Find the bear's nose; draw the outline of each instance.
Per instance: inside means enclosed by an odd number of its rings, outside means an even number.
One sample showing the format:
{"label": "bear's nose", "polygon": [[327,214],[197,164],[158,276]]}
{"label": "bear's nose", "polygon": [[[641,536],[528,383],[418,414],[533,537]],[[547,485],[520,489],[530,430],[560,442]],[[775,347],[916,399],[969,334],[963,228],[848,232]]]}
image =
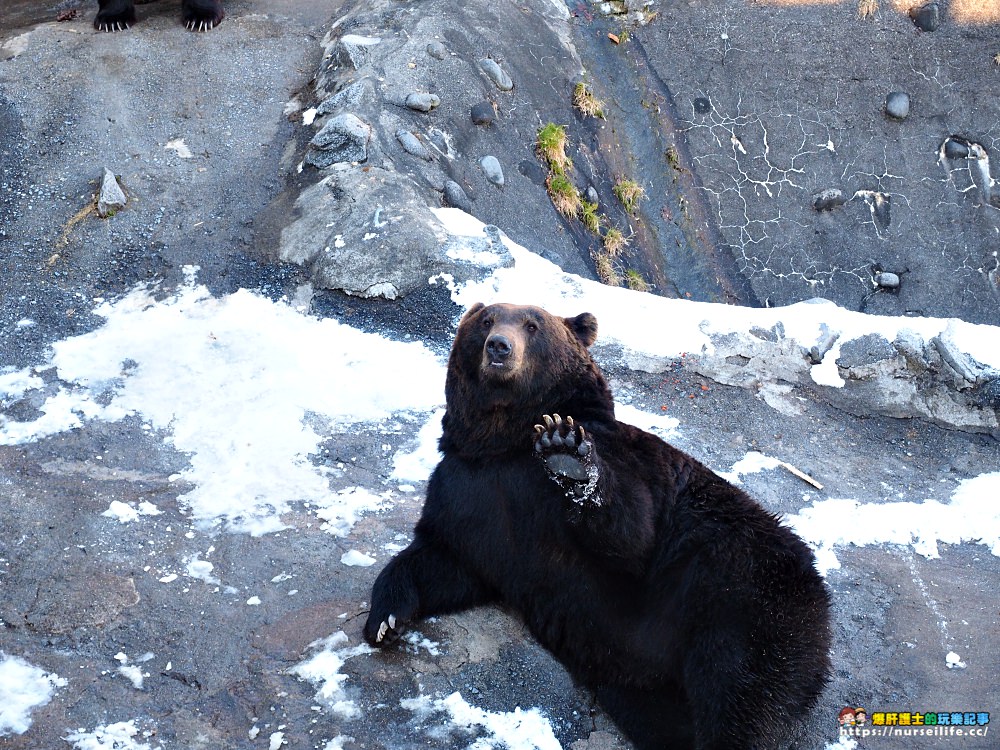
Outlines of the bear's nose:
{"label": "bear's nose", "polygon": [[506,359],[512,352],[512,346],[509,340],[505,336],[496,334],[489,337],[486,343],[486,351],[494,361]]}

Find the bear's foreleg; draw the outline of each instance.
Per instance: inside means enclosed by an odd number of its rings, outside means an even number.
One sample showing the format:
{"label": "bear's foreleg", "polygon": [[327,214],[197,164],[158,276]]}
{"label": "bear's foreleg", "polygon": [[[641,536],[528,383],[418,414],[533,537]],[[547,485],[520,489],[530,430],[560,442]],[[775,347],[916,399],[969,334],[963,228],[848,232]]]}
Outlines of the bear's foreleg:
{"label": "bear's foreleg", "polygon": [[446,551],[417,537],[409,546],[390,561],[377,578],[373,587],[371,607],[363,633],[369,644],[378,647],[389,647],[404,634],[412,622],[431,616],[464,610],[490,601],[493,597],[489,589]]}
{"label": "bear's foreleg", "polygon": [[596,459],[593,443],[582,426],[576,424],[571,416],[563,419],[559,414],[542,415],[542,423],[534,426],[534,448],[536,455],[542,458],[549,477],[564,490],[567,498],[579,507],[600,507],[602,503],[599,488],[600,473]]}
{"label": "bear's foreleg", "polygon": [[571,418],[554,414],[542,416],[542,424],[535,426],[533,440],[535,454],[542,459],[549,478],[561,487],[568,502],[568,521],[575,526],[580,538],[595,552],[627,570],[640,571],[655,543],[654,509],[650,489],[637,468],[610,462],[599,454],[593,436]]}

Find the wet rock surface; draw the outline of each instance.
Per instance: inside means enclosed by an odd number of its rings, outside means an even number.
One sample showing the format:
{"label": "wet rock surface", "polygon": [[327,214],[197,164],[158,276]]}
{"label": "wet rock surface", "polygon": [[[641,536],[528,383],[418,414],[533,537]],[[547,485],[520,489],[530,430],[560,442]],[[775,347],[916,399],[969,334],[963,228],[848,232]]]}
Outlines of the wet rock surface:
{"label": "wet rock surface", "polygon": [[[174,3],[144,5],[143,22],[124,34],[94,35],[89,5],[77,20],[1,30],[0,167],[6,187],[0,203],[0,373],[44,363],[52,343],[104,325],[94,308],[143,284],[161,298],[184,283],[186,266],[219,297],[243,289],[398,339],[421,338],[444,354],[458,313],[442,278],[477,279],[484,268],[463,261],[429,209],[451,201],[574,273],[593,277],[593,238],[552,209],[534,144],[540,122],[567,124],[575,178],[634,239],[624,262],[656,281],[656,292],[695,299],[779,304],[817,296],[890,314],[939,314],[995,325],[998,311],[994,143],[998,103],[984,96],[998,24],[970,25],[940,13],[933,33],[887,3],[870,19],[856,19],[854,5],[785,7],[729,1],[670,10],[655,3],[519,4],[270,2],[268,7],[232,0],[220,29],[195,37],[178,25]],[[195,527],[180,476],[192,458],[171,445],[171,435],[132,417],[82,426],[23,445],[0,445],[0,647],[68,680],[22,734],[0,738],[12,750],[66,746],[67,730],[133,719],[153,747],[314,748],[344,737],[344,747],[469,747],[476,734],[456,729],[439,713],[420,720],[401,701],[454,693],[490,712],[543,709],[562,747],[584,750],[627,748],[585,692],[506,614],[490,607],[421,624],[420,638],[388,654],[355,653],[372,580],[418,518],[423,484],[402,492],[391,478],[393,451],[413,444],[417,424],[346,430],[314,420],[333,459],[318,456],[334,491],[362,486],[403,496],[391,509],[367,515],[343,538],[325,531],[315,508],[293,503],[281,532],[254,536]],[[779,457],[822,482],[822,492],[781,471],[747,475],[743,482],[770,510],[791,515],[816,499],[856,498],[859,503],[949,501],[959,482],[997,468],[1000,376],[968,357],[947,330],[928,343],[913,333],[802,345],[777,328],[713,338],[714,352],[640,364],[609,348],[596,351],[621,402],[681,420],[676,443],[717,470],[728,470],[751,449]],[[908,544],[836,548],[842,566],[828,573],[835,606],[835,675],[796,746],[821,750],[836,739],[836,713],[847,703],[876,710],[989,709],[1000,702],[995,682],[997,558],[979,544],[940,542],[936,559],[917,554]],[[339,631],[345,698],[361,713],[337,713],[294,670]],[[340,116],[365,143],[365,157],[309,164],[310,142]],[[97,164],[121,176],[135,202],[103,222],[93,214]],[[35,421],[59,373],[45,368],[38,391],[13,401],[0,393],[3,420]],[[608,104],[607,121],[581,117],[569,103],[581,74]],[[633,218],[618,210],[611,183],[625,174],[646,185],[648,198]],[[901,122],[884,116],[885,92],[906,89],[921,106]],[[126,523],[104,514],[114,501],[161,510]],[[834,364],[843,387],[819,385],[808,374],[820,363]],[[656,10],[660,14],[616,46],[606,37]],[[425,112],[400,105],[414,91],[438,98]],[[371,568],[345,565],[342,556],[360,548],[377,561]],[[509,264],[494,238],[485,233],[473,247]],[[469,115],[480,102],[494,115],[487,128]],[[494,54],[509,90],[481,66]],[[42,21],[35,3],[6,18]],[[192,575],[209,559],[217,583]],[[948,669],[951,651],[959,652],[967,669]]]}

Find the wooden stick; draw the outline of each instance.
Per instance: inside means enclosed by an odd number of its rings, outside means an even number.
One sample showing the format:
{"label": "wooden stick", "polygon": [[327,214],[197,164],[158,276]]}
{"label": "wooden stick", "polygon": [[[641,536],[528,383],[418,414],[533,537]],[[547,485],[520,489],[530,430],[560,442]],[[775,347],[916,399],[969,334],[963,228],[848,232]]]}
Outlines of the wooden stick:
{"label": "wooden stick", "polygon": [[780,465],[792,474],[813,486],[819,490],[823,490],[823,485],[797,468],[786,462],[781,462]]}

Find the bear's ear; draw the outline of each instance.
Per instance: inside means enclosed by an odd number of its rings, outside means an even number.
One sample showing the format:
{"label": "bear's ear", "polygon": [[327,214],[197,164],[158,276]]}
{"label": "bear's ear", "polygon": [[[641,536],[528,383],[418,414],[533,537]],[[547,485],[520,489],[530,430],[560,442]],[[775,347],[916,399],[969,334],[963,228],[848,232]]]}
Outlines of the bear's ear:
{"label": "bear's ear", "polygon": [[469,319],[473,316],[480,311],[486,307],[482,302],[476,302],[468,309],[462,317],[460,321],[459,326],[461,326]]}
{"label": "bear's ear", "polygon": [[598,326],[596,317],[590,313],[583,313],[575,317],[564,319],[565,324],[574,335],[587,347],[591,346],[597,338]]}

